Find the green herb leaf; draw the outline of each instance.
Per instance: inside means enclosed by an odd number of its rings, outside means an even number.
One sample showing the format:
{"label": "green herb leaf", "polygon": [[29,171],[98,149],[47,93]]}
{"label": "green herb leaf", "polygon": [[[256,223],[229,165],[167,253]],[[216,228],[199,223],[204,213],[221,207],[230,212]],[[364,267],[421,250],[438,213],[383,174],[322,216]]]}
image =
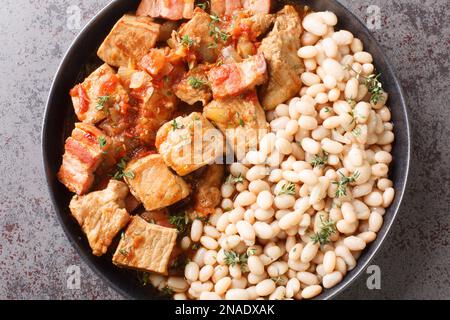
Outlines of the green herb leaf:
{"label": "green herb leaf", "polygon": [[220,18],[216,15],[210,15],[210,17],[212,21],[213,22],[218,23],[220,22]]}
{"label": "green herb leaf", "polygon": [[103,136],[102,136],[98,138],[99,147],[102,149],[106,146],[107,142],[106,138]]}
{"label": "green herb leaf", "polygon": [[241,173],[240,175],[239,173],[238,177],[236,177],[231,174],[230,174],[226,180],[226,183],[231,184],[239,183],[243,183],[244,182],[244,178]]}
{"label": "green herb leaf", "polygon": [[322,167],[326,165],[328,161],[328,153],[324,151],[322,156],[319,155],[315,155],[312,161],[311,160],[311,165],[314,167]]}
{"label": "green herb leaf", "polygon": [[199,89],[206,85],[206,81],[204,81],[195,77],[191,76],[188,79],[188,83],[191,87],[195,89]]}
{"label": "green herb leaf", "polygon": [[191,222],[189,218],[186,213],[181,214],[183,215],[171,215],[169,218],[169,223],[176,227],[180,234],[184,234],[187,230]]}
{"label": "green herb leaf", "polygon": [[177,119],[174,119],[171,124],[173,131],[175,131],[179,129],[183,129],[184,127],[183,125],[177,124],[179,123],[175,120]]}
{"label": "green herb leaf", "polygon": [[135,178],[135,174],[134,172],[130,170],[131,171],[127,171],[123,172],[123,176],[129,179],[131,179],[131,180]]}
{"label": "green herb leaf", "polygon": [[362,134],[362,130],[361,127],[356,127],[353,131],[352,129],[352,134],[356,137],[360,136]]}
{"label": "green herb leaf", "polygon": [[129,252],[125,249],[121,249],[120,248],[119,253],[124,256],[128,256]]}
{"label": "green herb leaf", "polygon": [[321,222],[320,231],[314,234],[311,238],[314,244],[318,243],[322,246],[328,244],[330,240],[329,239],[330,236],[336,232],[336,224],[335,222],[330,220],[324,221],[323,220],[321,215],[320,218]]}
{"label": "green herb leaf", "polygon": [[240,265],[242,266],[246,266],[248,259],[249,256],[245,253],[239,255],[239,254],[233,251],[224,251],[225,257],[225,263],[230,266]]}
{"label": "green herb leaf", "polygon": [[150,274],[146,272],[145,271],[142,275],[141,281],[143,286],[147,286],[149,283],[149,276]]}
{"label": "green herb leaf", "polygon": [[110,98],[110,96],[108,95],[104,96],[102,96],[98,98],[96,109],[97,110],[103,110],[104,106],[108,101]]}
{"label": "green herb leaf", "polygon": [[173,294],[173,289],[169,288],[171,287],[165,286],[167,287],[164,287],[161,291],[164,295],[169,296]]}
{"label": "green herb leaf", "polygon": [[184,47],[189,48],[193,46],[195,42],[193,42],[195,41],[188,36],[190,35],[184,35],[181,40],[181,43]]}
{"label": "green herb leaf", "polygon": [[218,47],[217,43],[213,42],[209,44],[208,44],[207,48],[210,49],[214,49]]}
{"label": "green herb leaf", "polygon": [[201,3],[197,4],[197,7],[201,8],[202,10],[206,10],[207,6],[207,3]]}
{"label": "green herb leaf", "polygon": [[365,77],[365,81],[364,83],[367,87],[370,94],[371,92],[371,97],[370,99],[371,103],[376,105],[379,102],[383,99],[384,99],[383,94],[384,92],[382,84],[379,79],[381,75],[382,74],[377,74],[379,75],[372,75],[368,77]]}
{"label": "green herb leaf", "polygon": [[282,186],[281,191],[277,194],[280,195],[295,195],[296,193],[296,187],[294,183],[290,182],[288,182]]}
{"label": "green herb leaf", "polygon": [[337,198],[343,197],[347,195],[347,187],[349,183],[352,183],[356,181],[360,175],[359,171],[356,171],[352,176],[348,177],[347,177],[341,173],[340,172],[340,176],[341,176],[339,181],[334,181],[333,184],[337,185],[337,187],[335,195]]}
{"label": "green herb leaf", "polygon": [[123,179],[124,175],[124,171],[127,165],[127,157],[126,159],[125,157],[120,159],[117,165],[117,172],[115,173],[113,177],[115,180],[119,180]]}

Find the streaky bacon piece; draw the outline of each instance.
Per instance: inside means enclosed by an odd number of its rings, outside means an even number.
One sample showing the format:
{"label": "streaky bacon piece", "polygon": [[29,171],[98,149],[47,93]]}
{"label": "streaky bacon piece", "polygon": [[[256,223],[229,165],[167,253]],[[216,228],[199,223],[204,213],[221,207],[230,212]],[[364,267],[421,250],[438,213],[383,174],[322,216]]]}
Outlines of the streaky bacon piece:
{"label": "streaky bacon piece", "polygon": [[193,15],[194,7],[194,0],[143,0],[140,4],[137,10],[137,16],[149,16],[155,18],[163,18],[171,20],[191,19]]}
{"label": "streaky bacon piece", "polygon": [[263,54],[258,54],[247,59],[239,63],[230,63],[221,65],[210,70],[208,74],[208,79],[209,79],[214,98],[223,98],[229,96],[234,96],[244,92],[245,91],[255,88],[255,86],[263,84],[266,80],[267,65]]}
{"label": "streaky bacon piece", "polygon": [[71,191],[79,195],[82,195],[88,192],[94,181],[94,172],[99,166],[103,158],[104,151],[110,143],[110,139],[100,130],[93,125],[82,123],[76,123],[71,137],[66,140],[65,148],[65,152],[62,165],[58,173],[58,179]]}

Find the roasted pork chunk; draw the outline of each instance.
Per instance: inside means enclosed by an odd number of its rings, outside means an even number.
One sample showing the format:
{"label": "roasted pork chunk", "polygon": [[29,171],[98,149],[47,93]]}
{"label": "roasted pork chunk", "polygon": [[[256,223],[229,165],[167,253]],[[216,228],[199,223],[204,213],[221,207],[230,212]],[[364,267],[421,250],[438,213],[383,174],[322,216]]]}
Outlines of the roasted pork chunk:
{"label": "roasted pork chunk", "polygon": [[263,54],[258,54],[238,63],[227,63],[213,68],[208,72],[208,77],[214,98],[219,99],[229,96],[234,96],[249,90],[253,89],[258,85],[263,84],[266,80],[266,62]]}
{"label": "roasted pork chunk", "polygon": [[155,18],[163,18],[171,20],[189,19],[192,18],[194,7],[194,0],[142,0],[137,10],[137,16],[149,16]]}
{"label": "roasted pork chunk", "polygon": [[[157,131],[164,123],[173,118],[173,114],[178,100],[171,90],[173,77],[172,73],[181,73],[185,71],[176,71],[179,66],[175,66],[172,72],[171,72],[162,79],[153,79],[146,71],[127,68],[123,67],[119,68],[118,74],[120,81],[127,90],[129,95],[130,107],[124,110],[115,108],[108,108],[108,118],[99,125],[114,141],[114,150],[125,151],[131,152],[137,148],[146,147],[154,148],[154,144]],[[129,155],[129,152],[121,156]]]}
{"label": "roasted pork chunk", "polygon": [[144,55],[152,48],[154,47],[158,38],[160,26],[156,23],[152,22],[152,19],[148,17],[137,17],[132,15],[126,14],[118,21],[100,47],[97,54],[105,62],[110,65],[115,67],[126,66],[131,62],[136,63],[141,60]]}
{"label": "roasted pork chunk", "polygon": [[210,65],[201,64],[188,72],[186,74],[179,83],[174,86],[174,92],[179,99],[191,105],[195,104],[197,102],[201,102],[204,106],[210,101],[212,97],[212,93],[208,83],[207,73],[211,67]]}
{"label": "roasted pork chunk", "polygon": [[189,196],[190,190],[190,186],[180,177],[171,172],[164,162],[161,155],[157,154],[154,154],[129,162],[126,168],[126,172],[133,173],[129,176],[124,178],[129,186],[132,193],[136,198],[142,202],[146,210],[151,211],[167,207]]}
{"label": "roasted pork chunk", "polygon": [[285,6],[277,15],[274,28],[262,42],[258,52],[263,53],[268,63],[269,81],[263,88],[261,92],[262,100],[262,105],[265,110],[272,110],[279,104],[284,102],[299,93],[301,86],[300,74],[304,71],[303,63],[296,53],[301,46],[300,37],[302,32],[301,19],[296,10],[291,6]]}
{"label": "roasted pork chunk", "polygon": [[127,93],[120,83],[115,71],[111,67],[106,64],[104,64],[96,70],[80,84],[74,87],[70,92],[75,112],[80,121],[88,123],[95,124],[105,119],[107,115],[107,108],[114,105],[122,105],[128,103],[128,97]]}
{"label": "roasted pork chunk", "polygon": [[268,127],[264,111],[259,103],[258,98],[255,91],[250,91],[246,93],[235,97],[230,97],[219,100],[214,100],[205,107],[203,115],[212,122],[226,135],[227,143],[231,146],[239,160],[249,149],[257,146],[258,138]]}
{"label": "roasted pork chunk", "polygon": [[[178,34],[174,34],[176,42],[179,40],[188,39],[189,53],[194,53],[196,58],[200,63],[202,62],[215,63],[220,49],[219,45],[223,43],[223,40],[220,36],[220,26],[218,22],[212,20],[209,14],[199,8],[197,8],[192,19],[190,20],[179,29]],[[180,42],[179,46],[186,47],[186,41],[184,42]]]}
{"label": "roasted pork chunk", "polygon": [[105,254],[113,239],[128,222],[130,217],[125,207],[125,199],[129,192],[128,188],[125,183],[114,180],[111,180],[108,186],[105,190],[93,192],[84,196],[74,196],[70,204],[70,209],[73,215],[82,228],[88,239],[94,255],[99,256]]}
{"label": "roasted pork chunk", "polygon": [[66,140],[65,147],[65,152],[62,164],[58,173],[58,179],[71,191],[79,195],[82,195],[89,191],[94,181],[94,173],[99,166],[104,156],[104,152],[110,144],[110,140],[103,132],[92,125],[81,123],[76,123],[71,137]]}
{"label": "roasted pork chunk", "polygon": [[156,147],[167,165],[177,172],[180,176],[184,176],[204,166],[213,162],[224,153],[223,147],[224,139],[222,133],[218,130],[205,118],[199,113],[195,112],[186,117],[179,117],[161,127],[157,134]]}
{"label": "roasted pork chunk", "polygon": [[220,203],[222,199],[220,190],[224,176],[225,168],[224,170],[224,165],[218,164],[214,164],[209,166],[208,166],[204,173],[203,173],[196,186],[194,196],[195,205],[194,209],[198,212],[203,215],[208,215],[214,213],[215,209]]}
{"label": "roasted pork chunk", "polygon": [[150,272],[166,274],[168,269],[169,259],[176,243],[177,233],[177,229],[168,228],[146,222],[144,219],[138,216],[134,216],[121,240],[117,249],[113,257],[113,263],[118,266]]}

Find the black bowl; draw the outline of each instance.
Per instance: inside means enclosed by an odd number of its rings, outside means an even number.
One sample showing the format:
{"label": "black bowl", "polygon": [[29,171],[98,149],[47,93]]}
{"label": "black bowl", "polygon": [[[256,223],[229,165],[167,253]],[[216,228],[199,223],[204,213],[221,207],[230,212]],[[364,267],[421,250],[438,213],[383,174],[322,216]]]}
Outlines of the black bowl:
{"label": "black bowl", "polygon": [[[52,85],[47,104],[43,126],[42,139],[43,160],[50,194],[60,222],[68,238],[87,264],[104,280],[126,298],[143,299],[157,299],[161,297],[151,286],[142,287],[135,273],[115,267],[111,262],[111,254],[101,258],[93,256],[90,248],[80,228],[71,216],[68,207],[71,195],[55,177],[61,163],[65,140],[72,130],[75,118],[68,91],[101,63],[95,56],[95,52],[114,24],[123,14],[135,10],[140,0],[117,0],[112,2],[95,16],[82,31],[75,40],[66,54],[58,70]],[[339,28],[349,30],[362,40],[367,51],[373,55],[378,71],[382,73],[382,81],[385,89],[390,95],[389,102],[392,112],[396,140],[393,150],[394,161],[390,177],[395,184],[396,195],[393,203],[384,216],[384,224],[376,239],[363,253],[358,261],[357,267],[347,274],[343,281],[332,289],[324,291],[317,299],[329,299],[335,296],[350,284],[367,266],[381,246],[395,219],[406,187],[410,158],[410,134],[407,111],[401,87],[392,67],[379,46],[361,21],[337,1],[323,0],[304,0],[297,3],[308,5],[314,10],[328,10],[337,14],[340,20]]]}

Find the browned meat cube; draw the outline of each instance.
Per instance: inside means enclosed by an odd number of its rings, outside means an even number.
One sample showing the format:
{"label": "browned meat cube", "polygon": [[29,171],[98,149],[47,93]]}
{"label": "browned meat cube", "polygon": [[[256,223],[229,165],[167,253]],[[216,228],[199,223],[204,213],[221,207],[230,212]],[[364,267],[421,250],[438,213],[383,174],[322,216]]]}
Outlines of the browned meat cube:
{"label": "browned meat cube", "polygon": [[212,96],[212,92],[207,83],[208,83],[207,72],[212,68],[208,65],[202,64],[189,71],[182,79],[178,84],[174,86],[174,92],[178,98],[187,103],[191,105],[195,104],[197,102],[202,102],[203,105],[205,105],[211,100]]}
{"label": "browned meat cube", "polygon": [[140,159],[134,160],[127,165],[126,172],[132,173],[132,177],[126,177],[124,178],[129,186],[132,193],[136,198],[142,202],[146,210],[151,211],[167,207],[189,196],[190,188],[188,184],[180,177],[171,172],[162,159],[161,155],[157,154],[152,154]]}
{"label": "browned meat cube", "polygon": [[128,222],[130,217],[125,208],[125,199],[129,193],[128,188],[125,183],[114,180],[111,180],[108,186],[105,190],[94,192],[84,196],[74,196],[70,204],[70,209],[73,215],[82,228],[88,239],[94,255],[99,256],[105,254],[113,239]]}
{"label": "browned meat cube", "polygon": [[214,31],[216,27],[220,28],[219,24],[212,20],[209,14],[199,8],[194,11],[194,17],[181,27],[178,33],[173,40],[176,43],[184,49],[185,49],[186,44],[178,42],[181,39],[188,39],[193,42],[189,46],[189,53],[193,53],[200,62],[215,63],[220,49],[218,45],[222,43],[220,39],[215,40],[212,31]]}
{"label": "browned meat cube", "polygon": [[214,100],[207,105],[204,109],[204,116],[211,121],[226,135],[227,141],[232,147],[238,159],[241,159],[249,149],[257,146],[258,137],[266,131],[268,127],[264,111],[260,105],[255,91],[251,91],[237,97],[230,97],[219,100]]}
{"label": "browned meat cube", "polygon": [[208,77],[215,100],[229,96],[234,96],[252,89],[266,81],[266,62],[263,54],[258,54],[247,59],[239,63],[230,63],[212,68],[208,74]]}
{"label": "browned meat cube", "polygon": [[71,91],[71,95],[76,115],[80,121],[88,123],[95,124],[105,119],[107,115],[106,111],[109,106],[127,104],[128,102],[128,97],[127,93],[120,83],[114,70],[106,64],[104,64],[96,70],[80,84],[74,87]]}
{"label": "browned meat cube", "polygon": [[103,159],[103,153],[108,147],[110,143],[110,139],[105,136],[103,132],[92,125],[81,123],[76,123],[71,137],[66,140],[62,165],[58,173],[58,179],[71,191],[80,195],[87,193],[94,182],[94,174]]}
{"label": "browned meat cube", "polygon": [[278,13],[274,28],[262,42],[258,52],[263,52],[268,64],[269,76],[269,81],[263,88],[261,92],[262,100],[262,105],[265,110],[272,110],[278,105],[298,94],[301,87],[300,75],[304,70],[304,66],[300,58],[298,57],[297,52],[301,45],[300,38],[302,32],[301,19],[296,10],[291,6],[286,6]]}
{"label": "browned meat cube", "polygon": [[180,176],[184,176],[204,166],[213,162],[225,152],[223,148],[224,140],[223,135],[205,118],[199,113],[195,112],[186,117],[179,117],[172,121],[167,123],[161,127],[157,134],[156,147],[167,165],[177,172]]}
{"label": "browned meat cube", "polygon": [[131,62],[136,63],[141,60],[144,55],[152,48],[154,47],[158,38],[160,26],[152,21],[152,19],[148,17],[137,17],[126,14],[118,21],[100,47],[97,54],[103,61],[112,66],[119,67],[121,66],[125,67]]}
{"label": "browned meat cube", "polygon": [[163,18],[171,20],[189,19],[192,18],[194,7],[194,0],[142,0],[137,10],[137,16],[149,16],[155,18]]}
{"label": "browned meat cube", "polygon": [[222,199],[220,190],[224,176],[225,168],[224,170],[224,165],[218,164],[214,164],[207,167],[207,168],[198,182],[195,189],[194,199],[195,203],[195,211],[203,215],[209,215],[214,213],[215,209],[220,203]]}
{"label": "browned meat cube", "polygon": [[163,274],[167,274],[169,259],[176,243],[177,235],[177,230],[160,226],[155,224],[151,224],[147,222],[139,216],[134,216],[119,244],[119,245],[113,257],[113,263],[118,266],[150,272],[154,272]]}
{"label": "browned meat cube", "polygon": [[257,13],[255,14],[250,16],[242,19],[241,22],[242,23],[246,25],[250,25],[250,28],[252,36],[256,38],[266,33],[274,22],[275,20],[275,15],[271,14]]}

